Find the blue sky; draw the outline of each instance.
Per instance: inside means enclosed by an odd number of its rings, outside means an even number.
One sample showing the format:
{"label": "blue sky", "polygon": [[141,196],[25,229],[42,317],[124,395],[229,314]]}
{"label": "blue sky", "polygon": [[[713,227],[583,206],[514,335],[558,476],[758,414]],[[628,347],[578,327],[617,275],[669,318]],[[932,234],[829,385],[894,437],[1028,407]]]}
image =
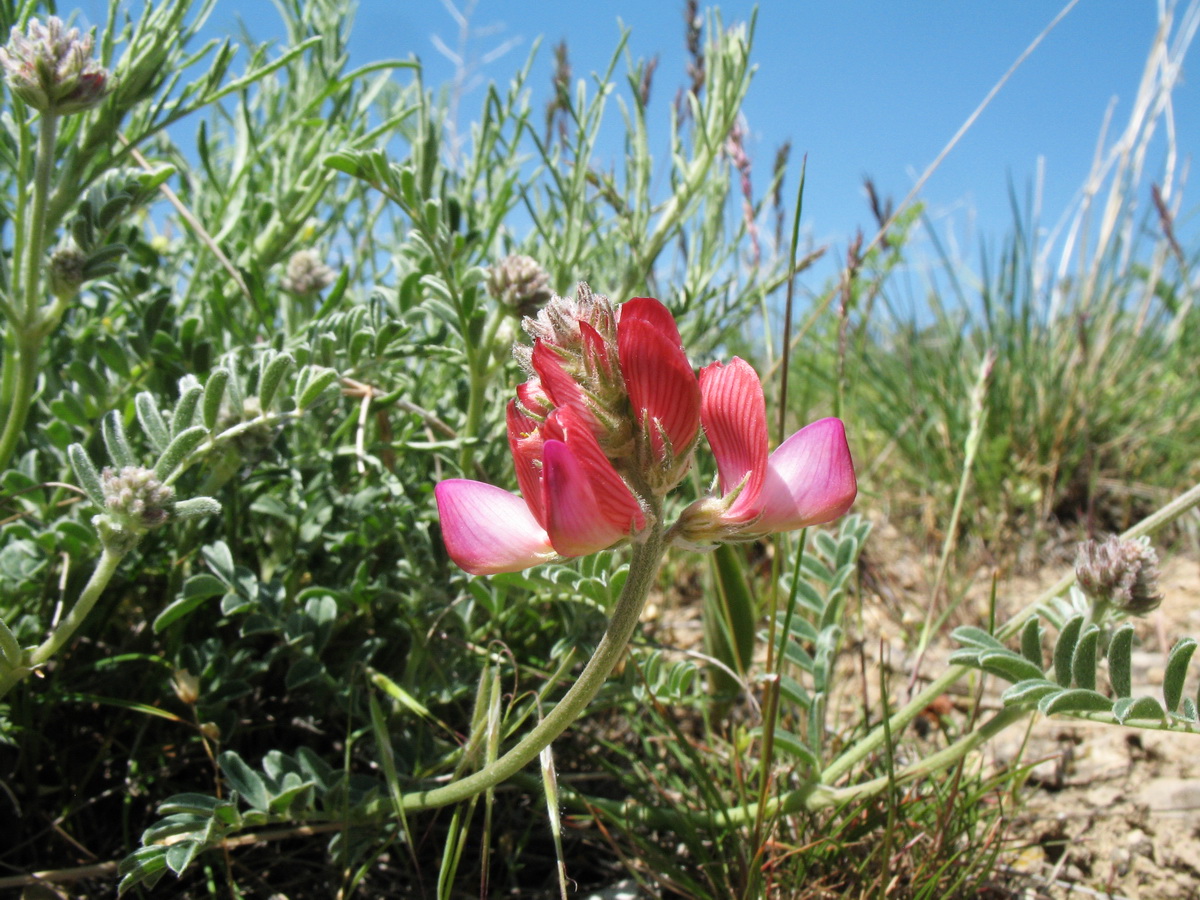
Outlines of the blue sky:
{"label": "blue sky", "polygon": [[[997,80],[1063,6],[1058,0],[987,2],[860,0],[817,2],[766,0],[759,4],[753,57],[758,67],[745,108],[757,191],[765,190],[775,149],[787,139],[794,145],[787,189],[794,191],[800,153],[809,155],[804,219],[811,239],[834,247],[839,258],[854,228],[872,223],[862,192],[863,176],[872,176],[882,195],[901,198]],[[1008,188],[1010,180],[1022,194],[1033,182],[1040,157],[1044,160],[1043,224],[1052,225],[1075,196],[1089,169],[1106,108],[1114,100],[1114,124],[1125,122],[1156,27],[1155,0],[1082,0],[1027,60],[929,182],[922,194],[935,221],[950,231],[971,260],[980,237],[998,242],[1010,223]],[[544,92],[550,83],[553,43],[566,39],[576,79],[604,68],[619,37],[619,20],[632,30],[628,49],[636,57],[660,56],[650,116],[665,124],[669,100],[685,78],[682,1],[457,0],[457,9],[468,13],[472,34],[465,55],[484,79],[506,82],[540,35],[543,41],[533,73],[534,89]],[[351,41],[353,63],[419,55],[430,85],[449,79],[454,69],[435,43],[458,47],[460,27],[441,0],[364,0],[357,7]],[[262,40],[281,36],[278,16],[269,0],[219,0],[208,28],[213,33],[237,33],[241,24]],[[1187,160],[1200,144],[1200,99],[1186,75],[1173,100],[1180,157]],[[726,24],[748,19],[755,4],[738,0],[720,6]],[[463,121],[470,120],[483,96],[478,88],[463,99]],[[614,152],[619,148],[620,117],[614,105],[610,120]],[[1148,178],[1158,176],[1162,150],[1149,157]],[[483,60],[508,40],[515,46],[497,59]],[[85,12],[102,4],[85,0]]]}

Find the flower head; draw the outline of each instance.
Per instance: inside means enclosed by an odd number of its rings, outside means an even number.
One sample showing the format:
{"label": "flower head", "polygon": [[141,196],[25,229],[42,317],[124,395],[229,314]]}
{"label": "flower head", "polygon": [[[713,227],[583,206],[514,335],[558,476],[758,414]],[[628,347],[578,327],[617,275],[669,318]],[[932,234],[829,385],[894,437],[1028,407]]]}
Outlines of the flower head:
{"label": "flower head", "polygon": [[1126,614],[1143,615],[1157,608],[1163,597],[1158,591],[1158,556],[1147,539],[1125,540],[1111,534],[1105,541],[1087,540],[1079,545],[1075,567],[1079,586],[1093,603],[1112,606]]}
{"label": "flower head", "polygon": [[530,376],[507,407],[507,432],[521,497],[483,483],[460,479],[443,480],[435,490],[446,548],[457,565],[476,575],[515,571],[561,556],[583,556],[638,537],[649,527],[659,527],[663,496],[682,481],[704,428],[717,461],[721,493],[692,504],[667,534],[673,541],[696,548],[829,521],[849,509],[857,489],[842,422],[828,418],[802,429],[768,457],[765,406],[761,384],[750,366],[736,357],[728,366],[713,364],[696,376],[686,356],[674,318],[664,305],[652,298],[635,298],[618,307],[581,284],[574,299],[555,297],[524,325],[534,346],[514,352]]}
{"label": "flower head", "polygon": [[147,530],[161,526],[169,520],[171,503],[174,496],[173,488],[161,482],[152,469],[136,466],[127,466],[117,470],[105,467],[101,475],[101,485],[104,496],[106,512],[123,525],[134,529]]}
{"label": "flower head", "polygon": [[303,249],[292,254],[288,261],[285,275],[281,283],[285,290],[301,296],[308,296],[318,293],[333,283],[336,278],[335,271],[326,264],[319,253],[312,249]]}
{"label": "flower head", "polygon": [[554,296],[549,287],[549,274],[532,258],[525,255],[510,255],[488,270],[486,284],[489,294],[501,302],[517,316],[521,317],[533,315]]}
{"label": "flower head", "polygon": [[12,91],[26,103],[39,111],[64,115],[89,109],[101,101],[108,90],[109,74],[92,58],[93,38],[90,34],[81,36],[77,29],[64,30],[63,21],[52,15],[44,26],[36,19],[31,19],[25,33],[14,27],[8,44],[0,50],[0,62]]}

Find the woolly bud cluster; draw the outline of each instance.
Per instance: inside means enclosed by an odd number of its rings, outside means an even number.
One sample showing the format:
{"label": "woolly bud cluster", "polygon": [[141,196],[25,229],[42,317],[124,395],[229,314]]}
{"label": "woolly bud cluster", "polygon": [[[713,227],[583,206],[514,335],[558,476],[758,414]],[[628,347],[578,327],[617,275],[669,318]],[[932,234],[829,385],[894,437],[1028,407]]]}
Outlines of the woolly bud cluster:
{"label": "woolly bud cluster", "polygon": [[1147,539],[1123,540],[1114,534],[1102,542],[1088,540],[1079,545],[1075,567],[1078,585],[1094,603],[1110,605],[1127,614],[1143,615],[1157,608],[1163,597],[1158,592],[1158,556]]}
{"label": "woolly bud cluster", "polygon": [[106,466],[101,475],[101,487],[104,495],[105,509],[111,519],[132,531],[140,532],[161,526],[169,520],[174,491],[172,487],[161,482],[152,469],[136,466],[127,466],[117,470]]}
{"label": "woolly bud cluster", "polygon": [[489,268],[486,281],[487,290],[491,296],[498,300],[519,317],[532,316],[554,296],[549,287],[549,274],[532,258],[525,255],[511,255]]}
{"label": "woolly bud cluster", "polygon": [[108,92],[109,74],[92,58],[93,38],[90,34],[81,36],[77,29],[64,30],[63,21],[52,15],[44,26],[36,19],[31,19],[25,33],[14,27],[8,44],[0,50],[0,62],[13,93],[30,106],[42,112],[63,115],[79,112],[95,106]]}
{"label": "woolly bud cluster", "polygon": [[295,252],[289,259],[282,285],[285,290],[301,296],[308,296],[318,293],[332,284],[336,277],[333,269],[329,267],[315,250],[306,249]]}
{"label": "woolly bud cluster", "polygon": [[69,301],[77,295],[85,280],[85,271],[88,260],[87,256],[73,241],[67,241],[52,251],[49,262],[49,285],[53,294],[62,301]]}

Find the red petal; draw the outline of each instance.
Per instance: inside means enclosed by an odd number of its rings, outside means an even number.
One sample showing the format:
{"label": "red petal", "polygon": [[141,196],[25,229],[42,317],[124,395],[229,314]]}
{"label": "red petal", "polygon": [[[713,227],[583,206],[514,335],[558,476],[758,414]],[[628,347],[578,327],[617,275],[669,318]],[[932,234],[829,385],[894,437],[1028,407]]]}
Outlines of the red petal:
{"label": "red petal", "polygon": [[760,381],[752,366],[735,356],[726,367],[717,362],[702,369],[699,378],[702,400],[700,416],[717,464],[722,494],[726,495],[746,479],[745,485],[722,519],[733,523],[745,521],[758,514],[760,494],[767,471],[767,432],[764,395]]}
{"label": "red petal", "polygon": [[[618,329],[618,346],[621,367],[626,386],[638,423],[648,427],[654,452],[659,459],[663,458],[664,450],[659,428],[665,432],[671,443],[674,454],[678,455],[685,451],[696,435],[700,424],[700,390],[694,373],[683,350],[677,343],[678,333],[666,335],[645,317],[627,318],[623,312]],[[621,307],[626,310],[634,300]],[[660,307],[657,301],[648,301]]]}
{"label": "red petal", "polygon": [[535,378],[531,381],[517,386],[517,398],[524,411],[542,418],[549,414],[554,405],[543,389],[539,378]]}
{"label": "red petal", "polygon": [[545,515],[542,503],[542,473],[539,465],[542,453],[543,439],[537,422],[523,412],[517,401],[509,401],[507,409],[507,428],[509,445],[513,456],[515,472],[522,495],[540,525],[545,528]]}
{"label": "red petal", "polygon": [[531,359],[532,365],[540,380],[542,389],[556,407],[568,407],[573,409],[590,423],[595,423],[595,418],[588,407],[586,395],[576,380],[563,369],[561,359],[553,349],[542,340],[535,342]]}
{"label": "red petal", "polygon": [[832,521],[846,512],[854,501],[857,490],[855,474],[843,424],[838,418],[827,418],[810,424],[787,439],[769,458],[767,477],[762,490],[763,513],[755,528],[765,533],[791,530]]}
{"label": "red petal", "polygon": [[521,570],[551,559],[555,554],[546,533],[534,518],[525,502],[513,494],[488,484],[462,479],[449,479],[438,483],[435,490],[444,543],[452,560],[465,571],[477,575],[487,575]]}
{"label": "red petal", "polygon": [[596,329],[586,322],[580,320],[579,325],[583,350],[582,351],[585,369],[589,374],[600,375],[608,379],[613,379],[613,363],[609,355],[608,344],[600,333]]}
{"label": "red petal", "polygon": [[623,323],[639,320],[646,323],[669,339],[677,346],[681,346],[682,342],[677,325],[671,313],[664,304],[653,298],[633,298],[619,306],[618,334]]}

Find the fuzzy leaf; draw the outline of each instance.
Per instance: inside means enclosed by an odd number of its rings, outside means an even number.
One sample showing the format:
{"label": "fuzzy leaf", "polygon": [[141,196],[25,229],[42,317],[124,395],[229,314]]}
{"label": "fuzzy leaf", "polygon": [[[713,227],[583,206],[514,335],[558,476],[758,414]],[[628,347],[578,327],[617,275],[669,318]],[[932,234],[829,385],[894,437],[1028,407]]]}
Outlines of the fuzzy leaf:
{"label": "fuzzy leaf", "polygon": [[154,620],[153,629],[156,634],[161,632],[175,622],[185,617],[211,597],[224,595],[226,587],[218,578],[206,573],[200,573],[191,577],[185,582],[181,591],[176,600],[169,604]]}
{"label": "fuzzy leaf", "polygon": [[824,556],[832,561],[836,559],[837,555],[837,544],[832,535],[824,531],[817,531],[815,541],[817,548]]}
{"label": "fuzzy leaf", "polygon": [[811,697],[801,683],[790,676],[784,674],[780,676],[779,689],[782,696],[798,707],[806,710],[810,708],[812,703]]}
{"label": "fuzzy leaf", "polygon": [[1022,655],[1040,669],[1044,669],[1044,661],[1042,649],[1042,639],[1044,631],[1037,616],[1032,616],[1025,624],[1022,630],[1021,643]]}
{"label": "fuzzy leaf", "polygon": [[1162,721],[1165,717],[1165,713],[1161,705],[1153,697],[1144,696],[1139,698],[1125,697],[1119,700],[1113,705],[1112,710],[1114,717],[1122,724],[1131,719],[1148,720],[1155,720]]}
{"label": "fuzzy leaf", "polygon": [[1045,676],[1040,667],[1012,651],[1004,650],[1002,651],[986,651],[979,654],[979,663],[982,669],[1014,683],[1026,680],[1041,679]]}
{"label": "fuzzy leaf", "polygon": [[860,545],[858,541],[852,536],[842,537],[838,543],[835,564],[839,571],[854,566],[859,553]]}
{"label": "fuzzy leaf", "polygon": [[333,369],[321,367],[313,367],[309,370],[310,375],[302,390],[298,390],[295,400],[297,409],[305,409],[318,399],[323,392],[339,378],[338,373]]}
{"label": "fuzzy leaf", "polygon": [[967,666],[973,668],[981,668],[981,657],[983,652],[976,648],[962,648],[951,653],[948,659],[949,665],[958,665]]}
{"label": "fuzzy leaf", "polygon": [[1189,722],[1196,723],[1200,718],[1195,701],[1188,697],[1185,697],[1182,702],[1180,715]]}
{"label": "fuzzy leaf", "polygon": [[955,629],[951,634],[951,638],[966,646],[986,650],[997,649],[1001,650],[1006,649],[1002,642],[986,631],[975,626],[963,626]]}
{"label": "fuzzy leaf", "polygon": [[80,485],[94,505],[102,509],[106,506],[100,477],[90,457],[81,445],[77,443],[69,446],[68,455],[73,469]]}
{"label": "fuzzy leaf", "polygon": [[1072,659],[1072,673],[1075,686],[1085,689],[1094,691],[1096,687],[1097,647],[1099,635],[1098,627],[1090,624],[1083,632],[1076,646]]}
{"label": "fuzzy leaf", "polygon": [[[791,639],[815,643],[818,638],[818,633],[815,627],[806,619],[800,616],[793,615],[787,626],[791,634]],[[777,616],[777,623],[781,633],[787,617],[786,612],[779,612]]]}
{"label": "fuzzy leaf", "polygon": [[111,411],[102,418],[102,436],[111,460],[119,468],[135,466],[137,461],[128,442],[122,419],[119,413],[115,411]]}
{"label": "fuzzy leaf", "polygon": [[170,434],[153,395],[147,392],[140,392],[135,398],[135,406],[138,419],[154,450],[161,453],[167,446],[170,440]]}
{"label": "fuzzy leaf", "polygon": [[1072,668],[1075,648],[1084,620],[1082,615],[1077,615],[1065,624],[1061,631],[1054,650],[1054,668],[1055,680],[1064,688],[1070,687],[1073,673]]}
{"label": "fuzzy leaf", "polygon": [[172,517],[177,520],[184,520],[220,514],[222,510],[220,502],[210,497],[195,497],[176,502],[172,507]]}
{"label": "fuzzy leaf", "polygon": [[294,364],[294,358],[289,354],[284,353],[273,356],[268,362],[265,357],[258,388],[258,393],[262,409],[264,413],[269,409],[285,374]]}
{"label": "fuzzy leaf", "polygon": [[192,384],[190,388],[183,391],[173,413],[170,428],[172,437],[176,436],[183,431],[192,426],[197,408],[200,400],[204,394],[204,390],[199,384]]}
{"label": "fuzzy leaf", "polygon": [[223,805],[227,805],[229,801],[198,793],[183,793],[170,796],[158,806],[158,813],[165,816],[183,813],[188,813],[196,815],[212,815],[217,808]]}
{"label": "fuzzy leaf", "polygon": [[164,480],[170,477],[179,467],[190,453],[208,437],[208,430],[202,426],[194,426],[180,433],[172,440],[155,465],[155,473],[159,478]]}
{"label": "fuzzy leaf", "polygon": [[166,865],[177,875],[181,874],[193,860],[198,851],[203,848],[203,842],[196,840],[183,840],[169,846],[166,852],[165,859]]}
{"label": "fuzzy leaf", "polygon": [[211,431],[215,428],[218,422],[221,407],[227,385],[230,379],[230,371],[224,368],[216,368],[210,374],[204,386],[202,414],[204,426]]}
{"label": "fuzzy leaf", "polygon": [[153,845],[140,848],[122,860],[118,870],[121,880],[118,886],[118,896],[124,895],[126,891],[140,884],[144,884],[151,889],[167,871],[165,857],[167,848],[160,845]]}
{"label": "fuzzy leaf", "polygon": [[230,787],[238,792],[253,809],[264,811],[269,809],[269,796],[263,778],[245,763],[238,754],[232,751],[224,751],[218,758],[218,763]]}
{"label": "fuzzy leaf", "polygon": [[1096,691],[1080,688],[1075,688],[1059,692],[1042,698],[1038,705],[1039,711],[1046,715],[1076,712],[1106,712],[1111,711],[1114,702]]}
{"label": "fuzzy leaf", "polygon": [[1109,679],[1115,694],[1121,698],[1131,698],[1131,656],[1134,637],[1134,626],[1130,623],[1125,623],[1113,633],[1108,650],[1108,667]]}
{"label": "fuzzy leaf", "polygon": [[1167,710],[1174,713],[1179,706],[1190,660],[1197,647],[1197,642],[1191,638],[1182,638],[1175,644],[1169,655],[1164,676],[1163,694]]}
{"label": "fuzzy leaf", "polygon": [[1043,677],[1025,680],[1013,685],[1002,694],[1002,701],[1008,706],[1038,701],[1047,695],[1061,692],[1061,687],[1054,682],[1050,681]]}

